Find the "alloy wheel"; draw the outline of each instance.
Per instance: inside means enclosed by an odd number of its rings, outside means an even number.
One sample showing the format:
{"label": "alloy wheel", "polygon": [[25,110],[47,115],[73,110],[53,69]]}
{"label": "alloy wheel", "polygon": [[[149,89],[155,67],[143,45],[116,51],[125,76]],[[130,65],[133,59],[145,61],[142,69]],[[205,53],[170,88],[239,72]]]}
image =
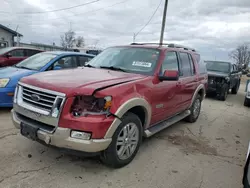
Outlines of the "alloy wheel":
{"label": "alloy wheel", "polygon": [[116,146],[116,149],[117,155],[121,160],[125,160],[132,156],[134,152],[135,151],[139,141],[139,130],[135,123],[127,123],[129,124],[125,125],[118,135]]}

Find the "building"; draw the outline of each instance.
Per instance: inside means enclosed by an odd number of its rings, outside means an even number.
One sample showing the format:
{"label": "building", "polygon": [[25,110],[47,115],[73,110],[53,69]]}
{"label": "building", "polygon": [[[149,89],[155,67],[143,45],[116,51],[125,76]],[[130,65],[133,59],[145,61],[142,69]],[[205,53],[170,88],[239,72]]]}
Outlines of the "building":
{"label": "building", "polygon": [[[34,42],[28,43],[24,43],[20,42],[19,45],[19,46],[23,47],[34,48],[39,49],[45,51],[64,51],[66,50],[62,47],[54,45],[43,44],[39,43],[32,43]],[[72,50],[68,50],[66,51],[70,51]]]}
{"label": "building", "polygon": [[0,48],[9,47],[13,47],[15,45],[14,38],[14,37],[18,37],[18,38],[23,36],[23,35],[5,26],[1,24],[0,25]]}
{"label": "building", "polygon": [[[99,53],[100,52],[104,50],[101,48],[89,46],[85,46],[87,47],[75,47],[76,50],[77,48],[80,52],[85,53],[92,52],[93,51],[94,52],[95,51]],[[96,53],[95,55],[97,55]]]}

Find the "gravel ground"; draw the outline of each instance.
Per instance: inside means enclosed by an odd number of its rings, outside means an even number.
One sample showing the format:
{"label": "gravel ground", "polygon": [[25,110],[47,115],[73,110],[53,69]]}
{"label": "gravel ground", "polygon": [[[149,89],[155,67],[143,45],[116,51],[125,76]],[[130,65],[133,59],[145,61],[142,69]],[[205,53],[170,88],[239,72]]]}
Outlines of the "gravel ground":
{"label": "gravel ground", "polygon": [[182,122],[176,124],[149,139],[144,141],[137,156],[131,164],[123,168],[114,170],[104,166],[95,158],[85,158],[63,153],[56,149],[48,148],[44,146],[20,136],[19,132],[13,127],[10,117],[9,109],[0,109],[0,188],[47,188],[51,187],[56,188],[62,188],[66,187],[75,188],[83,187],[96,188],[116,187],[173,188],[237,188],[242,187],[241,183],[243,168],[249,140],[250,130],[249,124],[250,120],[250,110],[243,106],[244,98],[244,85],[242,85],[238,95],[229,95],[226,102],[218,101],[211,98],[206,98],[202,106],[202,112],[197,122],[193,124]]}

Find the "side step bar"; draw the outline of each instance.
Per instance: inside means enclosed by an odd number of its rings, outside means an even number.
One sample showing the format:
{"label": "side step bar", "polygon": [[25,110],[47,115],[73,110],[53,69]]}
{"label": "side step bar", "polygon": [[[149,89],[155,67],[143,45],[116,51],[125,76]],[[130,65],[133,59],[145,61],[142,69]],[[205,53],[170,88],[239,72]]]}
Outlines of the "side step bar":
{"label": "side step bar", "polygon": [[175,123],[176,123],[183,119],[191,114],[190,110],[187,110],[167,120],[153,126],[149,128],[144,131],[144,135],[145,137],[149,137],[168,127]]}

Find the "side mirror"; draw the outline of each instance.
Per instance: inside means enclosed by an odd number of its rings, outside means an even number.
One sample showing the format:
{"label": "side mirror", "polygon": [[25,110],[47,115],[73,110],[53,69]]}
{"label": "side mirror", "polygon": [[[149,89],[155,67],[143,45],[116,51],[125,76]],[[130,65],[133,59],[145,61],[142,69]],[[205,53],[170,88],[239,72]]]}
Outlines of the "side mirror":
{"label": "side mirror", "polygon": [[62,67],[57,65],[57,66],[54,67],[53,70],[61,70],[62,68]]}
{"label": "side mirror", "polygon": [[159,75],[158,77],[160,81],[177,81],[179,78],[179,72],[175,70],[165,70],[163,75]]}

